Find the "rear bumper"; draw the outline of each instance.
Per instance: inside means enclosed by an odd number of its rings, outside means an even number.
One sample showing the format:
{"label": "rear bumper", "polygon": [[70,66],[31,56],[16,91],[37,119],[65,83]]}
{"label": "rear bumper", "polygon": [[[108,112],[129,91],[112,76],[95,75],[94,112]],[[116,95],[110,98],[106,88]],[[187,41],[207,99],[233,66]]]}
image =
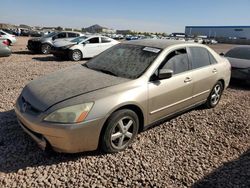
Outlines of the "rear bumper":
{"label": "rear bumper", "polygon": [[52,47],[51,49],[51,53],[55,56],[66,57],[69,55],[69,51],[70,50],[66,49],[65,50]]}
{"label": "rear bumper", "polygon": [[51,145],[54,150],[58,152],[69,153],[74,153],[86,151],[92,151],[97,149],[99,144],[99,137],[101,132],[102,126],[104,123],[104,118],[97,119],[77,124],[72,124],[68,125],[62,124],[57,124],[40,121],[39,118],[21,112],[18,106],[16,105],[15,110],[19,124],[26,133],[30,135],[33,140],[38,144],[40,148],[45,149],[46,147],[46,141]]}
{"label": "rear bumper", "polygon": [[10,48],[6,47],[7,48],[2,49],[0,53],[0,57],[6,57],[10,56],[12,52],[11,52]]}

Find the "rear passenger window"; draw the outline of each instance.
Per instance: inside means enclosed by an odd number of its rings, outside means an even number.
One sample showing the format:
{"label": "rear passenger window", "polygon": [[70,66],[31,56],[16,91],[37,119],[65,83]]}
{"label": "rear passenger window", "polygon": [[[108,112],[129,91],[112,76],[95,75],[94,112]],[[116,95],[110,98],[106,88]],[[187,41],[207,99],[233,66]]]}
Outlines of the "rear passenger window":
{"label": "rear passenger window", "polygon": [[217,62],[213,55],[209,52],[208,52],[211,65],[212,64],[216,64]]}
{"label": "rear passenger window", "polygon": [[92,38],[88,40],[90,44],[91,43],[99,43],[99,37],[95,37],[93,38]]}
{"label": "rear passenger window", "polygon": [[73,33],[68,33],[68,38],[74,38],[79,36],[79,34]]}
{"label": "rear passenger window", "polygon": [[174,74],[178,74],[189,70],[189,65],[188,56],[186,50],[187,49],[179,49],[174,51],[169,54],[168,55],[165,60],[162,66],[163,69],[169,69],[173,70]]}
{"label": "rear passenger window", "polygon": [[107,43],[111,42],[111,40],[107,38],[102,37],[101,39],[102,43]]}
{"label": "rear passenger window", "polygon": [[202,67],[210,65],[210,60],[208,52],[205,48],[197,47],[189,47],[192,59],[192,69],[196,69]]}
{"label": "rear passenger window", "polygon": [[57,38],[66,38],[66,33],[59,33],[57,36]]}

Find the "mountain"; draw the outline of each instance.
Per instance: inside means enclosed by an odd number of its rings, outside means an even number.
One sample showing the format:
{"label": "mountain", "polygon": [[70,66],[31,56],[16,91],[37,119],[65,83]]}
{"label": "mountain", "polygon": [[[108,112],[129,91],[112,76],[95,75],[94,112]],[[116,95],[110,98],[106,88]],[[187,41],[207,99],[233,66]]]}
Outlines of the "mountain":
{"label": "mountain", "polygon": [[105,27],[103,27],[97,24],[91,26],[83,29],[86,30],[84,31],[91,33],[95,33],[102,32],[103,29],[108,29]]}

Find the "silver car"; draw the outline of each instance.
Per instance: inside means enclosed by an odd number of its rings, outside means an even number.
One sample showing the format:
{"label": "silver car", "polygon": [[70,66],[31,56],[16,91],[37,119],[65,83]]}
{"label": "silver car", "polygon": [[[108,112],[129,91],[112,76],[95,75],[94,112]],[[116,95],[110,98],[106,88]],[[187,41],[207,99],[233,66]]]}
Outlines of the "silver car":
{"label": "silver car", "polygon": [[53,46],[52,42],[58,39],[66,39],[70,40],[83,35],[82,33],[76,32],[63,31],[61,32],[53,32],[46,35],[42,37],[33,38],[28,40],[27,48],[31,51],[46,54],[50,53],[51,47]]}
{"label": "silver car", "polygon": [[128,147],[139,132],[176,114],[203,104],[210,108],[215,107],[219,102],[223,91],[229,84],[231,67],[227,59],[221,57],[208,47],[201,44],[193,44],[180,41],[150,39],[122,43],[115,45],[89,61],[83,65],[79,64],[31,81],[23,90],[16,103],[15,111],[20,125],[43,149],[50,144],[55,151],[71,153],[94,150],[100,148],[105,152],[111,153],[121,151]]}
{"label": "silver car", "polygon": [[2,30],[0,30],[0,39],[3,39],[4,41],[4,39],[8,41],[9,45],[11,45],[15,43],[16,43],[17,39],[16,41],[16,36],[12,34],[6,32]]}

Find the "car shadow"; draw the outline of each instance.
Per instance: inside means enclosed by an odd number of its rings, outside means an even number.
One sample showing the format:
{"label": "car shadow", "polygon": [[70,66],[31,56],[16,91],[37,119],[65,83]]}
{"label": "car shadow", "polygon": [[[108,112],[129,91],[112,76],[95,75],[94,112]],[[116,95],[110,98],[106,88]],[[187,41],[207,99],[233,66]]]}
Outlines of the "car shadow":
{"label": "car shadow", "polygon": [[57,153],[51,150],[42,151],[36,144],[21,128],[18,124],[14,110],[9,110],[11,111],[0,112],[0,172],[6,173],[15,172],[21,169],[26,169],[27,167],[31,167],[57,164],[63,162],[70,161],[74,161],[80,158],[90,156],[105,155],[98,151],[78,153],[76,154],[71,154]]}
{"label": "car shadow", "polygon": [[44,57],[35,57],[31,58],[34,60],[41,61],[59,61],[57,62],[65,61],[65,58],[59,58],[52,56],[46,56]]}
{"label": "car shadow", "polygon": [[229,88],[237,90],[250,90],[250,83],[248,83],[244,81],[236,79],[231,79],[230,81]]}
{"label": "car shadow", "polygon": [[247,151],[238,158],[235,160],[225,163],[220,167],[215,170],[211,173],[192,185],[192,188],[214,188],[227,187],[225,188],[234,187],[250,187],[250,149]]}
{"label": "car shadow", "polygon": [[32,51],[24,50],[22,51],[14,51],[11,53],[16,54],[25,55],[29,55],[40,54]]}

